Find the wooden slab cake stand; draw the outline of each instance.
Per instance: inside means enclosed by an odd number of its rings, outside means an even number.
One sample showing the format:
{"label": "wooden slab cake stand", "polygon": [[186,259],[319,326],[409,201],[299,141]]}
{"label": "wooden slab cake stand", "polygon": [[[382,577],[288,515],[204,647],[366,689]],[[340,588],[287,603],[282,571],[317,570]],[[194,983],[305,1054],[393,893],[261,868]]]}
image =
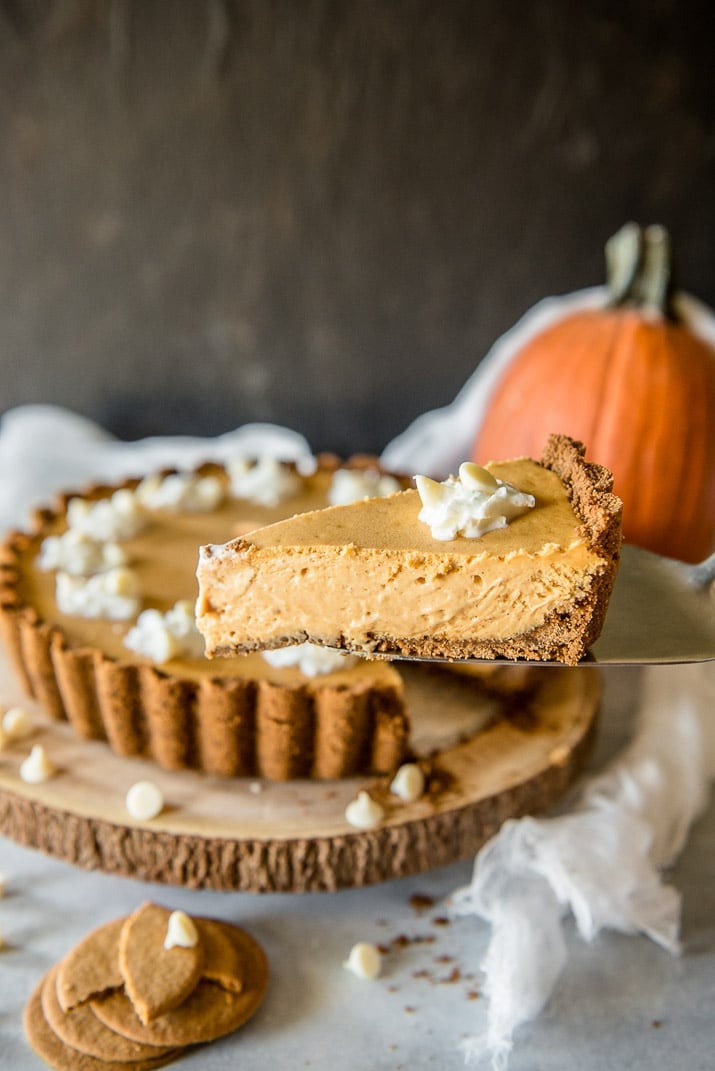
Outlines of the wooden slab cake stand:
{"label": "wooden slab cake stand", "polygon": [[[47,720],[35,705],[22,698],[0,651],[0,703],[5,707],[20,701],[35,714],[34,734],[0,749],[0,834],[83,868],[150,881],[211,889],[259,892],[318,891],[360,886],[418,873],[473,855],[507,818],[546,811],[566,792],[589,753],[600,696],[600,673],[592,668],[541,669],[524,715],[481,718],[487,725],[464,741],[448,745],[431,759],[427,793],[414,803],[404,803],[389,792],[388,778],[357,777],[333,782],[304,781],[277,783],[244,779],[222,779],[192,772],[167,772],[147,760],[116,757],[105,743],[80,740],[68,725]],[[410,717],[422,736],[429,735],[431,718],[440,734],[442,684],[430,684],[424,675],[408,687]],[[126,790],[138,780],[153,780],[163,792],[166,807],[157,818],[143,822],[132,819],[125,809]],[[380,827],[365,832],[351,827],[343,816],[347,805],[363,787],[386,808]],[[59,772],[38,786],[24,783],[18,770],[33,743],[41,743]]]}

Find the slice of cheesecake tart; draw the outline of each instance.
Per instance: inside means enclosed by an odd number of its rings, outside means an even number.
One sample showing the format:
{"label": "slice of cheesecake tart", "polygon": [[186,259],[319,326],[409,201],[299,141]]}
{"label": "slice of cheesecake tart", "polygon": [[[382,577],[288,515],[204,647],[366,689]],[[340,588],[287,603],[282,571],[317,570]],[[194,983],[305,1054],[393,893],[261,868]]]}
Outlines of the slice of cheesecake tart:
{"label": "slice of cheesecake tart", "polygon": [[461,659],[523,659],[577,664],[600,633],[617,569],[621,539],[621,502],[612,492],[612,476],[604,467],[587,462],[583,445],[563,435],[552,435],[540,461],[524,458],[491,463],[484,469],[467,463],[443,484],[417,476],[418,489],[300,514],[222,544],[201,547],[198,571],[197,623],[210,657],[306,642],[362,653]]}

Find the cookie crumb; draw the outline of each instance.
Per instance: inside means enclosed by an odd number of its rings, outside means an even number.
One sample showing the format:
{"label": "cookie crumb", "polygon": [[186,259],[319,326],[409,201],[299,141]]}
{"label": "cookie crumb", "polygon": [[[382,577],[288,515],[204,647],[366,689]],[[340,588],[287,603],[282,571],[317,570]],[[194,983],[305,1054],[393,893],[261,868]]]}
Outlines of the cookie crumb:
{"label": "cookie crumb", "polygon": [[420,911],[424,911],[434,906],[435,900],[433,897],[426,894],[414,893],[409,897],[409,903],[413,910]]}

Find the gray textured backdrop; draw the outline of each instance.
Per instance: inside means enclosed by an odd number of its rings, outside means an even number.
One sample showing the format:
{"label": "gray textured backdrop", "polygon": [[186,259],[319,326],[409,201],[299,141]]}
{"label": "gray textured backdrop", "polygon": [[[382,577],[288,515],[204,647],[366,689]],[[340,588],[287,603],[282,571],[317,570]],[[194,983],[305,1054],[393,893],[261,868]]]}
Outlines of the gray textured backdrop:
{"label": "gray textured backdrop", "polygon": [[610,4],[492,0],[85,0],[0,0],[0,409],[31,401],[57,401],[98,420],[124,438],[171,433],[216,434],[249,420],[275,420],[304,432],[316,449],[378,450],[422,410],[448,402],[495,338],[538,298],[601,281],[603,240],[627,218],[668,224],[680,255],[680,282],[715,305],[715,98],[710,4],[655,0]]}

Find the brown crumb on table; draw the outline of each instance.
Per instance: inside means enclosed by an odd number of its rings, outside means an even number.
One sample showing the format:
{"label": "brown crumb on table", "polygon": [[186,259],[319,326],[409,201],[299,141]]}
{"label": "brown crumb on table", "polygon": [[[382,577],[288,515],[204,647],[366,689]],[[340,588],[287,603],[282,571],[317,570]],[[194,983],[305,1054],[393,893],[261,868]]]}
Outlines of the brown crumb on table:
{"label": "brown crumb on table", "polygon": [[435,901],[433,897],[426,894],[417,893],[410,895],[409,903],[412,908],[417,911],[423,911],[429,909],[434,905]]}
{"label": "brown crumb on table", "polygon": [[480,999],[481,994],[475,990],[469,990],[466,994],[466,999],[472,1001]]}
{"label": "brown crumb on table", "polygon": [[434,943],[435,939],[434,935],[421,935],[409,936],[404,934],[400,934],[393,938],[391,943],[393,948],[402,949],[406,948],[414,944],[429,944]]}
{"label": "brown crumb on table", "polygon": [[436,926],[448,926],[451,924],[451,920],[447,917],[443,916],[438,916],[432,919],[432,924]]}

